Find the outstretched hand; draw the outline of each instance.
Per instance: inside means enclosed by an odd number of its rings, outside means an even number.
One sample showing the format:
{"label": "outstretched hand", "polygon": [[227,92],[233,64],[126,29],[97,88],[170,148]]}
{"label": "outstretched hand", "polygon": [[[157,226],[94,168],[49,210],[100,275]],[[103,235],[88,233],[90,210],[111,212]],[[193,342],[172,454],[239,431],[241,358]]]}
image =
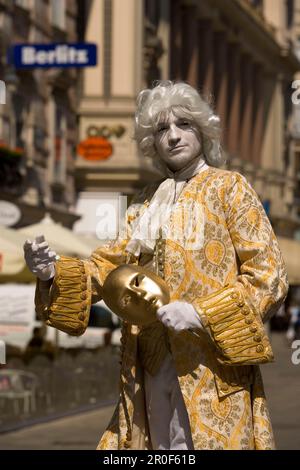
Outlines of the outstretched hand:
{"label": "outstretched hand", "polygon": [[43,235],[40,235],[35,238],[33,242],[30,240],[26,240],[24,246],[24,257],[27,265],[31,272],[35,275],[40,279],[44,281],[48,280],[54,277],[55,273],[55,263],[57,256],[55,252],[51,250],[48,244]]}

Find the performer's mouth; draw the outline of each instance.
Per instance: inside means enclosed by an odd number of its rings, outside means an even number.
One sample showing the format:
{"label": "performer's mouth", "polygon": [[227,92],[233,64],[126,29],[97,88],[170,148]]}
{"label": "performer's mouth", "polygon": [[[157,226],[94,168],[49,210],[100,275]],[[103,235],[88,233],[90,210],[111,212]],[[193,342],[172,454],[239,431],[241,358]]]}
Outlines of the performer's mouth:
{"label": "performer's mouth", "polygon": [[177,146],[169,149],[169,152],[172,153],[177,153],[177,152],[182,150],[185,146],[183,145],[179,145],[181,146]]}

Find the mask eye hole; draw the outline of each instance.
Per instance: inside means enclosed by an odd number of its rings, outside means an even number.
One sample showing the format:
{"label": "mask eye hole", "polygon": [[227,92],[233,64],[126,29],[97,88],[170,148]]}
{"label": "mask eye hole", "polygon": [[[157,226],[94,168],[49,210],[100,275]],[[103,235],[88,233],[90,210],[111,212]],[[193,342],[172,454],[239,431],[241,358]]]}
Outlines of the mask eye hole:
{"label": "mask eye hole", "polygon": [[137,275],[134,279],[133,285],[136,287],[139,287],[145,276],[141,274]]}

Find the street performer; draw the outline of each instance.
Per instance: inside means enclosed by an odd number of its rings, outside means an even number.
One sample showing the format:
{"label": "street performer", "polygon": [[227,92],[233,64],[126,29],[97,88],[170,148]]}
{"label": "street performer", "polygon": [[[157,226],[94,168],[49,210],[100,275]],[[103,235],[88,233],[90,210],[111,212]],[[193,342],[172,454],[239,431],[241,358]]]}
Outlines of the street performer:
{"label": "street performer", "polygon": [[[288,286],[284,263],[273,230],[257,195],[245,177],[237,172],[220,169],[223,159],[220,143],[220,119],[195,89],[186,84],[167,81],[142,91],[138,96],[135,120],[135,138],[143,155],[151,158],[165,177],[146,187],[136,198],[127,210],[125,231],[115,240],[95,250],[87,260],[63,257],[58,260],[42,237],[24,245],[27,266],[37,275],[36,307],[39,314],[47,323],[71,334],[82,334],[87,328],[90,305],[103,297],[105,279],[120,265],[127,264],[132,268],[122,271],[124,277],[133,276],[136,265],[135,287],[138,288],[139,269],[145,268],[163,279],[169,289],[170,301],[158,307],[155,321],[141,326],[124,320],[122,328],[122,359],[120,377],[120,397],[113,417],[99,444],[98,449],[188,449],[192,450],[215,449],[274,449],[274,441],[259,366],[273,360],[272,349],[263,325],[277,310],[285,298]],[[119,299],[125,306],[134,299],[128,293]]]}

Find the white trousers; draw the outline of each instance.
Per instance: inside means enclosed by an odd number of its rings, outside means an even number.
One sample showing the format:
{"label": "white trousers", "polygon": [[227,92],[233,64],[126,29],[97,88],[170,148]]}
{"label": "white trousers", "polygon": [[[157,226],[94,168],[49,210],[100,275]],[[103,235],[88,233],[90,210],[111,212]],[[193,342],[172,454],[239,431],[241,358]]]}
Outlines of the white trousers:
{"label": "white trousers", "polygon": [[153,450],[193,450],[193,445],[188,415],[186,409],[180,388],[174,362],[172,356],[169,354],[164,361],[155,377],[145,371],[145,386],[146,404],[149,427]]}

